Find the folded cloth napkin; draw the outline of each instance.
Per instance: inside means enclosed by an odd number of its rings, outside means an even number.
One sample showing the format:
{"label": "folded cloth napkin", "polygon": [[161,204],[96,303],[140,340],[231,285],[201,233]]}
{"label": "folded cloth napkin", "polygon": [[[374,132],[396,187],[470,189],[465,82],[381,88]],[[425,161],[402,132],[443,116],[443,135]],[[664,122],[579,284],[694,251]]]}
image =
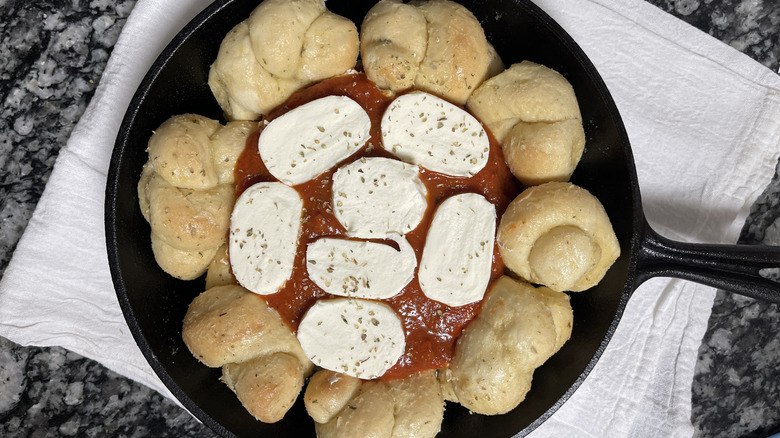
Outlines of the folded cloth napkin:
{"label": "folded cloth napkin", "polygon": [[[678,240],[734,243],[752,202],[771,179],[780,149],[780,77],[747,57],[641,0],[581,0],[577,2],[537,0],[538,4],[565,28],[588,54],[606,82],[620,110],[633,146],[646,213],[653,227],[662,234]],[[109,159],[119,125],[133,93],[158,53],[183,25],[210,2],[206,0],[180,0],[176,2],[138,1],[115,47],[94,98],[60,154],[48,184],[0,284],[0,334],[22,345],[63,346],[170,396],[136,346],[121,313],[108,270],[103,229],[103,198]],[[566,404],[532,434],[536,437],[562,433],[566,436],[689,436],[694,432],[690,422],[691,385],[698,347],[704,334],[715,290],[688,282],[670,279],[653,279],[641,286],[632,297],[613,338],[594,370]]]}

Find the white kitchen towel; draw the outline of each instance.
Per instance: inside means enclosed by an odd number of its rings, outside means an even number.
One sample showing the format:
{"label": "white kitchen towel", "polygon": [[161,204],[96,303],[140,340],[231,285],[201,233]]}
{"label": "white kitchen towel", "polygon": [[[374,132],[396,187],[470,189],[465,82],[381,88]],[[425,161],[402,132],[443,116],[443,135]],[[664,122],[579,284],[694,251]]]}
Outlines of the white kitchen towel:
{"label": "white kitchen towel", "polygon": [[[657,232],[676,240],[718,243],[734,243],[751,205],[770,180],[780,152],[780,77],[729,47],[640,0],[537,0],[538,4],[565,28],[587,53],[607,83],[621,113],[633,147],[646,214]],[[45,191],[0,284],[0,334],[22,345],[62,346],[103,363],[111,369],[139,381],[171,397],[135,345],[116,301],[107,263],[103,227],[103,194],[111,150],[125,109],[148,67],[174,34],[210,1],[182,0],[174,2],[139,0],[115,47],[94,98],[59,157]],[[698,347],[705,330],[715,290],[684,281],[658,278],[645,283],[633,295],[611,343],[588,378],[561,409],[532,434],[541,437],[563,432],[564,436],[690,436],[693,432],[690,420],[691,385]]]}

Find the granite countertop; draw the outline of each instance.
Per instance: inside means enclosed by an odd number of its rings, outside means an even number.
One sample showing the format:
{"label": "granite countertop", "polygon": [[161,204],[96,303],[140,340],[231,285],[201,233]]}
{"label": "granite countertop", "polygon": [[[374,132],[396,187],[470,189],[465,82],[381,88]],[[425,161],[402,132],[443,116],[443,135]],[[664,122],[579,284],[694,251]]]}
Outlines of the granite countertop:
{"label": "granite countertop", "polygon": [[[58,153],[92,97],[121,28],[136,2],[132,0],[102,0],[62,2],[43,0],[31,2],[0,0],[0,87],[4,100],[0,122],[0,271],[1,276],[43,190]],[[0,337],[0,437],[87,436],[216,436],[174,403],[146,387],[113,373],[95,362],[61,348],[24,347]],[[718,291],[706,335],[701,346],[693,387],[692,420],[698,436],[734,436],[763,437],[780,431],[780,341],[780,315],[776,306]],[[780,69],[780,8],[775,0],[646,0],[732,46],[776,72]],[[780,179],[776,171],[772,182],[753,207],[740,238],[740,243],[780,245]]]}

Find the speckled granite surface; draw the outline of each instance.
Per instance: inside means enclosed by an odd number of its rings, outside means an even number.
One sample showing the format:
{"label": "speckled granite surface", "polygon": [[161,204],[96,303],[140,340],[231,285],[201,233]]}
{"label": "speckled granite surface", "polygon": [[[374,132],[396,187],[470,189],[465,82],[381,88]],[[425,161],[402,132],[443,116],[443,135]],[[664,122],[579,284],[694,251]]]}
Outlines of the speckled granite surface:
{"label": "speckled granite surface", "polygon": [[[90,100],[124,21],[134,6],[134,0],[48,1],[0,0],[0,89],[3,99],[0,133],[0,276],[5,268],[44,187],[55,158]],[[110,372],[100,365],[61,348],[22,347],[0,337],[0,437],[97,436],[211,436],[215,435],[165,398],[143,386]],[[699,436],[738,436],[763,437],[780,431],[780,316],[777,307],[718,292],[707,334],[702,344],[693,389],[692,420]],[[686,21],[738,49],[777,72],[780,67],[780,4],[775,0],[647,0],[658,7]],[[754,207],[741,236],[741,243],[780,245],[780,179],[778,174]]]}

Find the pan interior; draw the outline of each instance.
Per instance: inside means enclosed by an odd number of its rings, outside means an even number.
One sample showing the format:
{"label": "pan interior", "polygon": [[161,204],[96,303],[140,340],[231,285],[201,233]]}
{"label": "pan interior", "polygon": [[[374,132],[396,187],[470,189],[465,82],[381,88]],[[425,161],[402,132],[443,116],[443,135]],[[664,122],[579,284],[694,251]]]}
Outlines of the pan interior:
{"label": "pan interior", "polygon": [[[314,424],[304,410],[301,398],[280,423],[262,424],[251,417],[230,390],[219,379],[221,370],[206,368],[191,355],[181,339],[181,324],[190,301],[204,290],[203,280],[184,282],[168,276],[157,266],[151,251],[150,230],[139,209],[136,187],[142,166],[146,161],[146,143],[152,131],[170,116],[187,112],[222,120],[221,112],[207,85],[208,67],[215,58],[222,37],[257,5],[257,0],[218,1],[193,20],[162,54],[141,85],[124,119],[112,159],[106,194],[106,230],[110,265],[119,300],[138,345],[162,380],[193,414],[224,436],[314,436]],[[518,408],[503,416],[472,415],[458,404],[448,403],[442,428],[443,436],[512,436],[521,431],[528,432],[547,418],[571,394],[595,363],[611,334],[633,286],[631,253],[639,223],[639,197],[630,149],[619,115],[601,79],[579,47],[545,14],[528,1],[467,0],[462,2],[480,19],[487,35],[507,66],[527,59],[560,71],[573,85],[581,107],[586,134],[586,152],[571,181],[594,193],[605,205],[621,244],[622,255],[599,285],[586,292],[571,294],[575,318],[572,339],[554,356],[535,372],[532,390]],[[328,9],[359,24],[373,2],[328,0]]]}

